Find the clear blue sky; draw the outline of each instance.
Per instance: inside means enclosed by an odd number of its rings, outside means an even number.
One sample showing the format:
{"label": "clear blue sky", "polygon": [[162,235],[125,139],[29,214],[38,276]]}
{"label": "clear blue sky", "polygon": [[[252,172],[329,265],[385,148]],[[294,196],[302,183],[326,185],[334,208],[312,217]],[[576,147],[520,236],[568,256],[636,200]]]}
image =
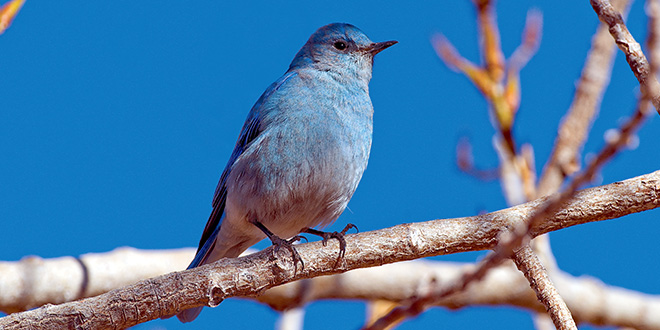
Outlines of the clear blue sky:
{"label": "clear blue sky", "polygon": [[[482,183],[457,171],[454,161],[455,144],[461,135],[470,135],[479,167],[498,165],[491,144],[493,133],[485,102],[465,77],[448,70],[434,54],[428,39],[436,32],[445,34],[465,57],[478,60],[476,26],[471,1],[391,2],[336,1],[325,3],[268,1],[225,4],[219,1],[180,2],[100,1],[27,1],[11,28],[0,37],[0,155],[0,260],[17,260],[26,255],[53,257],[108,251],[123,245],[150,250],[196,246],[208,215],[213,192],[248,110],[267,86],[285,72],[293,56],[315,29],[330,22],[349,22],[359,27],[375,41],[397,39],[400,43],[377,56],[370,90],[375,109],[374,138],[369,166],[348,210],[332,228],[341,228],[346,222],[356,223],[363,232],[407,222],[472,215],[506,207],[498,182]],[[545,14],[542,47],[522,73],[522,104],[515,133],[516,140],[533,144],[539,169],[547,160],[559,120],[568,107],[597,19],[587,0],[581,1],[500,1],[498,11],[504,51],[509,55],[518,43],[528,8],[537,8]],[[608,283],[659,295],[657,241],[660,230],[655,220],[660,213],[653,211],[612,221],[585,225],[550,234],[559,266],[575,275],[589,274]],[[480,329],[529,329],[533,325],[527,312],[511,308],[472,308],[456,311],[435,309],[401,326],[401,330],[428,327]],[[277,315],[265,306],[236,298],[204,311],[196,322],[186,326],[173,319],[146,323],[136,329],[272,328]],[[603,143],[603,133],[633,111],[638,85],[619,54],[610,87],[585,152],[595,152]],[[599,183],[608,183],[657,170],[660,121],[654,116],[641,131],[639,148],[623,153],[607,166]],[[364,310],[361,302],[328,301],[311,304],[307,310],[306,329],[356,328],[363,323]],[[646,36],[642,1],[632,7],[629,27],[640,41]],[[441,260],[475,261],[483,252],[437,257]]]}

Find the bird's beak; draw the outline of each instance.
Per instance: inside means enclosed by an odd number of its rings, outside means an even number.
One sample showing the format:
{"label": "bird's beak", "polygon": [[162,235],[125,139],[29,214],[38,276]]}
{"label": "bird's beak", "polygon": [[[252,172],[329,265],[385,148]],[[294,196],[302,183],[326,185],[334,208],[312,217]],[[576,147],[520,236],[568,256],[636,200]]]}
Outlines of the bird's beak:
{"label": "bird's beak", "polygon": [[367,47],[366,48],[367,51],[373,56],[387,48],[399,42],[397,41],[393,40],[391,41],[387,41],[383,42],[373,43]]}

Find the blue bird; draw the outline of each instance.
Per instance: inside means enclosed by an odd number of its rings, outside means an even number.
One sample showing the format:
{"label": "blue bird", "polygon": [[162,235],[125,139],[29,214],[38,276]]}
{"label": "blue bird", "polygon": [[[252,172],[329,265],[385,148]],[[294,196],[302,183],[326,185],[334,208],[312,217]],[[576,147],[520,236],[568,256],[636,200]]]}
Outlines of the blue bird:
{"label": "blue bird", "polygon": [[[301,261],[291,244],[300,238],[299,233],[305,232],[322,236],[326,240],[331,237],[339,238],[342,257],[345,244],[342,236],[352,225],[348,225],[342,233],[324,233],[311,227],[329,225],[342,213],[357,187],[368,162],[372,138],[373,107],[369,95],[368,85],[371,78],[374,55],[396,43],[392,41],[373,43],[362,31],[350,24],[334,23],[319,28],[299,51],[284,75],[267,88],[249,112],[232,153],[217,186],[212,204],[213,209],[202,235],[197,252],[188,269],[214,262],[224,257],[235,257],[267,236],[277,248],[284,246]],[[191,322],[201,313],[202,306],[181,311],[177,316],[182,322]]]}

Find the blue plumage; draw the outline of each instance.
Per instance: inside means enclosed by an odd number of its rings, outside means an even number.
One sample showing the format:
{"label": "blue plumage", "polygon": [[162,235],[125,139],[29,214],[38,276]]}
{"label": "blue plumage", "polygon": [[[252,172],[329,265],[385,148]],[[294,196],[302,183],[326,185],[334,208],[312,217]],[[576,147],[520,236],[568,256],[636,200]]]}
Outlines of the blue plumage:
{"label": "blue plumage", "polygon": [[[213,262],[223,257],[236,257],[250,246],[266,237],[266,230],[281,238],[294,237],[305,229],[330,224],[342,213],[355,190],[367,165],[371,145],[373,109],[368,90],[374,55],[397,42],[374,43],[357,28],[349,24],[336,23],[324,26],[315,32],[294,58],[287,72],[267,89],[252,108],[242,129],[235,147],[218,184],[212,204],[213,210],[202,235],[197,253],[189,268]],[[202,311],[200,307],[185,310],[177,315],[182,322],[191,322]]]}

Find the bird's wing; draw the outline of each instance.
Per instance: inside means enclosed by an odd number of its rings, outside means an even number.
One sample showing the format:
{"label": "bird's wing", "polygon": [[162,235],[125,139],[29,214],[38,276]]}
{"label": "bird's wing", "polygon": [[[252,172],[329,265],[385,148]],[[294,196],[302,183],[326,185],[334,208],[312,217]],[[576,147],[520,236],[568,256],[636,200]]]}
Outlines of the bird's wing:
{"label": "bird's wing", "polygon": [[188,268],[192,268],[198,266],[205,260],[207,255],[212,249],[222,221],[227,196],[226,181],[236,160],[249,146],[252,141],[257,138],[263,129],[261,126],[261,121],[264,102],[274,93],[279,89],[292,77],[297,74],[293,71],[289,71],[279,79],[268,87],[252,108],[244,124],[234,149],[224,170],[217,185],[212,204],[213,210],[208,220],[199,243],[198,250],[194,259]]}

